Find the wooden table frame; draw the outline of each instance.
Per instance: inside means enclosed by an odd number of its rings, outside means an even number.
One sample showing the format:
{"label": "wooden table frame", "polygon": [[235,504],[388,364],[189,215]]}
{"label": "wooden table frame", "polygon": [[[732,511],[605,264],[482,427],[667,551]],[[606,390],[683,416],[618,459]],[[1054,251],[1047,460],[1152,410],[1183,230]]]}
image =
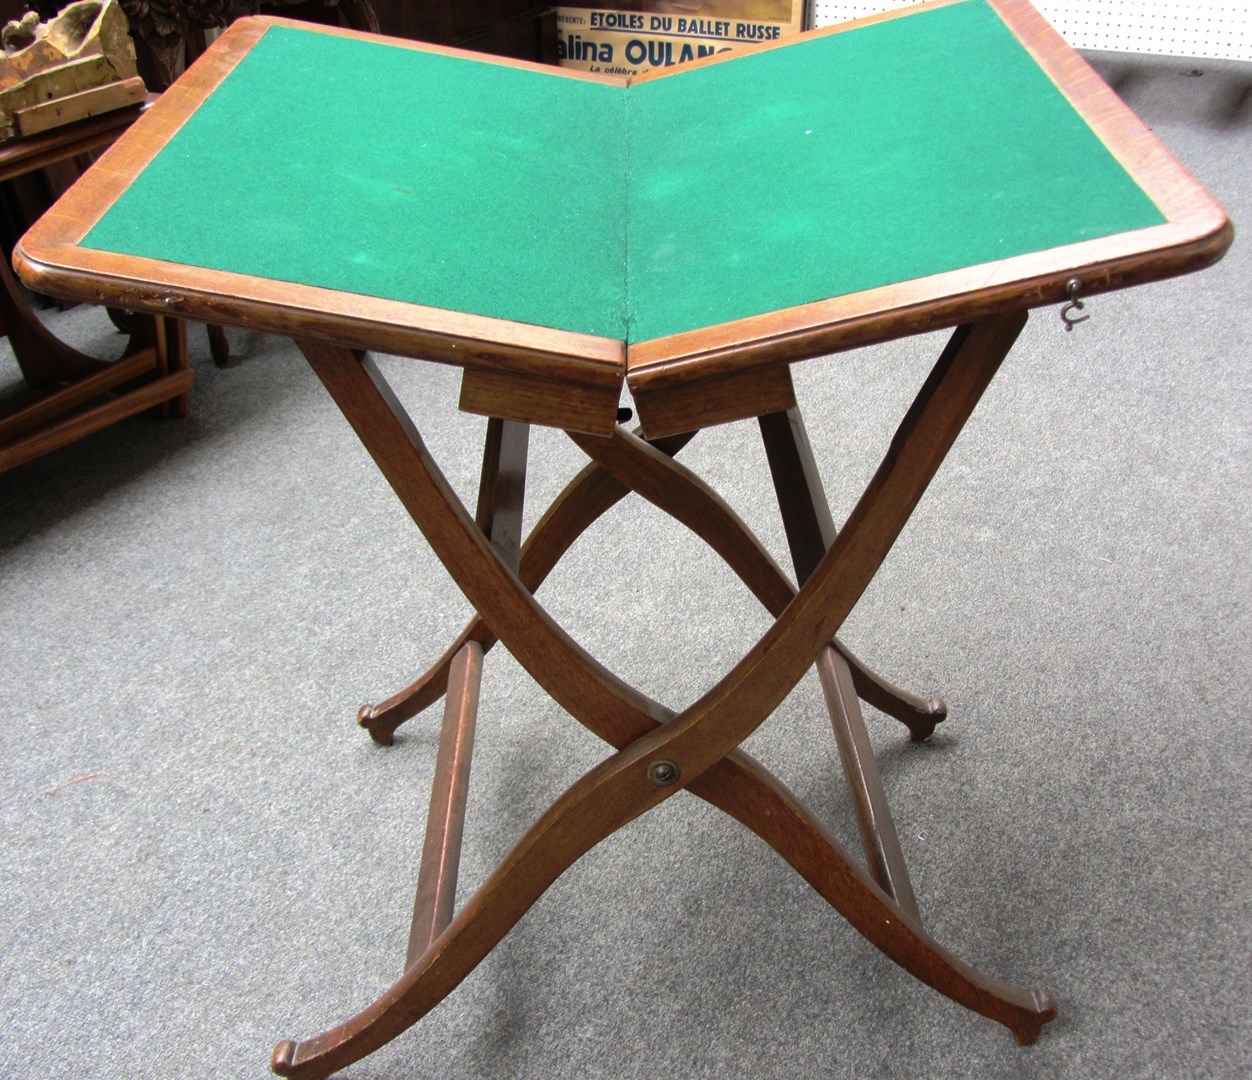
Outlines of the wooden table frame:
{"label": "wooden table frame", "polygon": [[[11,469],[146,409],[161,417],[185,416],[193,377],[187,358],[184,325],[169,317],[136,319],[121,357],[111,362],[87,356],[56,338],[38,319],[8,266],[0,266],[0,326],[9,340],[18,367],[29,386],[48,390],[41,398],[0,418],[0,473]],[[140,105],[104,114],[0,147],[0,181],[13,179],[63,161],[79,159],[110,145],[141,115]]]}
{"label": "wooden table frame", "polygon": [[[76,187],[23,242],[16,258],[24,276],[49,292],[288,334],[298,345],[409,513],[478,614],[426,675],[358,718],[380,744],[416,712],[447,696],[406,963],[400,980],[351,1020],[311,1039],[278,1044],[271,1066],[284,1076],[326,1076],[382,1046],[434,1007],[477,965],[553,881],[589,848],[679,791],[687,790],[727,812],[766,841],[869,941],[920,980],[1031,1043],[1057,1010],[1047,991],[1018,989],[973,970],[925,934],[858,704],[866,701],[904,724],[914,740],[926,739],[945,714],[943,703],[901,691],[852,656],[836,635],[879,567],[1026,321],[1027,309],[1091,293],[1197,269],[1219,259],[1233,237],[1226,215],[1023,0],[991,2],[1162,211],[1167,224],[637,344],[80,248],[77,242],[273,20],[244,20],[165,95],[151,122],[137,126],[88,183]],[[711,690],[677,714],[608,672],[548,615],[533,593],[562,555],[596,518],[629,492],[642,496],[707,542],[775,618],[767,632]],[[483,656],[498,638],[555,701],[616,751],[563,792],[458,911],[453,900]],[[792,388],[791,362],[940,327],[956,327],[854,510],[839,531],[832,523]],[[739,746],[816,664],[854,801],[868,866],[863,871],[802,803]],[[370,349],[454,364],[464,369],[461,407],[490,416],[477,512],[463,507],[369,355]],[[758,417],[799,588],[723,501],[673,457],[700,427]],[[590,460],[521,543],[528,424],[563,427]],[[638,434],[615,423],[622,380],[628,384],[643,422]],[[910,8],[852,25],[916,13]]]}
{"label": "wooden table frame", "polygon": [[[377,1002],[343,1025],[307,1041],[279,1043],[272,1065],[283,1076],[321,1076],[353,1062],[405,1030],[450,993],[570,864],[616,830],[685,787],[734,817],[773,847],[864,936],[912,974],[960,1003],[1009,1027],[1020,1042],[1032,1042],[1056,1009],[1047,991],[1018,989],[983,975],[942,949],[924,933],[869,744],[857,697],[880,703],[923,739],[944,716],[943,705],[900,692],[852,659],[834,636],[874,575],[1027,317],[1017,311],[957,330],[902,422],[882,464],[842,530],[834,537],[797,410],[763,416],[760,423],[771,466],[788,478],[777,486],[794,560],[804,584],[798,593],[746,527],[712,491],[668,456],[683,439],[656,447],[619,427],[606,437],[571,434],[593,461],[537,524],[525,552],[528,574],[538,578],[595,516],[628,490],[637,492],[707,540],[779,617],[748,655],[701,699],[677,715],[607,672],[548,616],[516,569],[522,561],[512,525],[520,516],[525,470],[524,424],[491,420],[478,512],[471,518],[426,450],[419,433],[367,354],[304,340],[300,348],[441,560],[482,617],[419,685],[418,695],[435,697],[450,684],[405,973]],[[494,633],[558,704],[617,750],[554,802],[454,918],[452,906],[482,654]],[[766,719],[816,661],[853,794],[871,873],[863,872],[797,798],[738,746]],[[361,718],[380,741],[388,741],[397,719],[395,710],[380,724],[371,709]]]}

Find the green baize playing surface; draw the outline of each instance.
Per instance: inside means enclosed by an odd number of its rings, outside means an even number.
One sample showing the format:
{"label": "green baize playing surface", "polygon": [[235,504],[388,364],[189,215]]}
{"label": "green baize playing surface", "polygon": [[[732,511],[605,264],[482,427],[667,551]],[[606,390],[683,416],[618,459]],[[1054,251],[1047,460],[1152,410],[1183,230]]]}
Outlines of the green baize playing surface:
{"label": "green baize playing surface", "polygon": [[87,247],[631,341],[640,341],[954,269],[1162,223],[1162,216],[982,0],[967,1],[704,66],[626,87],[280,26],[272,27],[82,240]]}

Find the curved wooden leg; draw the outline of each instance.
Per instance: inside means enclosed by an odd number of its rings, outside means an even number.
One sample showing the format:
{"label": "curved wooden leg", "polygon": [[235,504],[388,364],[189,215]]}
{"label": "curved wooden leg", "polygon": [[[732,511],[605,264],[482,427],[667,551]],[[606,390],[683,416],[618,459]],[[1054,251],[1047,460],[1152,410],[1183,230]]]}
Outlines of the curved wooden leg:
{"label": "curved wooden leg", "polygon": [[[599,465],[628,487],[683,524],[715,551],[773,616],[778,617],[796,595],[796,589],[773,557],[731,507],[696,474],[640,438],[619,428],[607,441],[571,433],[571,438]],[[849,664],[858,696],[879,710],[905,724],[913,741],[925,741],[948,713],[940,697],[923,698],[897,687],[867,666],[836,636],[831,644]]]}
{"label": "curved wooden leg", "polygon": [[1055,1010],[1046,993],[1022,991],[986,978],[937,947],[911,918],[855,868],[795,799],[736,748],[771,713],[830,641],[874,575],[1024,322],[1025,315],[998,318],[957,332],[910,410],[878,471],[840,534],[787,608],[743,660],[682,714],[675,716],[602,669],[542,611],[470,519],[421,444],[420,438],[367,360],[340,348],[301,344],[306,355],[442,561],[527,670],[577,719],[622,750],[584,776],[551,807],[441,935],[386,994],[350,1022],[304,1043],[279,1043],[272,1065],[283,1076],[322,1076],[364,1056],[415,1022],[456,986],[560,873],[599,841],[685,786],[721,806],[770,842],[876,946],[940,992],[1010,1027],[1020,1041],[1031,1041]]}
{"label": "curved wooden leg", "polygon": [[452,662],[466,644],[472,641],[478,643],[484,652],[488,651],[496,640],[482,619],[476,615],[434,664],[411,684],[380,703],[362,705],[357,716],[357,723],[368,731],[373,741],[380,746],[393,745],[395,731],[408,720],[440,699],[446,692]]}
{"label": "curved wooden leg", "polygon": [[871,669],[852,653],[843,642],[836,638],[833,646],[848,664],[858,698],[901,723],[909,730],[911,742],[924,742],[933,734],[935,727],[947,717],[947,704],[937,695],[924,698],[895,685]]}
{"label": "curved wooden leg", "polygon": [[[649,442],[618,429],[624,444],[615,446],[610,456],[596,449],[594,461],[573,478],[536,525],[522,550],[519,578],[530,591],[536,591],[569,547],[592,523],[633,490],[688,527],[720,555],[773,616],[777,616],[795,595],[795,587],[748,527],[705,482],[672,459],[695,434],[689,433]],[[480,615],[474,617],[432,667],[407,687],[381,702],[363,705],[356,718],[378,745],[390,745],[398,727],[443,697],[451,661],[468,641],[475,641],[487,652],[497,639]],[[907,726],[914,741],[924,741],[947,715],[946,704],[937,696],[924,698],[899,688],[868,667],[837,636],[832,644],[849,663],[859,697]],[[639,448],[653,452],[639,457]]]}
{"label": "curved wooden leg", "polygon": [[9,339],[15,359],[25,381],[35,388],[61,382],[67,382],[106,369],[109,363],[85,355],[61,341],[48,331],[31,309],[6,260],[0,260],[0,323]]}
{"label": "curved wooden leg", "polygon": [[[667,726],[667,747],[685,776],[693,778],[749,736],[762,717],[777,707],[831,640],[869,584],[1025,322],[1026,312],[1014,312],[956,331],[900,425],[879,468],[842,529],[793,600],[747,655],[714,687]],[[706,726],[707,719],[716,716],[719,723]]]}
{"label": "curved wooden leg", "polygon": [[[710,798],[725,783],[727,769],[713,770],[779,703],[833,636],[868,585],[1025,322],[1026,313],[1013,313],[957,330],[901,424],[881,465],[842,530],[820,557],[795,598],[756,645],[716,686],[659,732],[638,740],[636,747],[663,738],[665,757],[674,771],[696,792]],[[915,919],[853,867],[847,857],[824,842],[819,827],[775,791],[772,804],[740,819],[769,839],[873,943],[920,978],[961,1003],[1007,1025],[1021,1042],[1030,1042],[1056,1011],[1046,991],[1023,991],[983,977],[926,939]],[[733,801],[744,785],[733,781],[720,796]]]}
{"label": "curved wooden leg", "polygon": [[912,975],[958,1003],[1008,1027],[1020,1044],[1028,1044],[1036,1040],[1044,1024],[1056,1017],[1056,1004],[1048,990],[1025,990],[984,975],[937,945],[923,930],[919,921],[897,904],[853,862],[850,856],[789,790],[744,753],[733,755],[689,785],[688,789],[737,819],[772,847],[865,938]]}
{"label": "curved wooden leg", "polygon": [[537,602],[531,592],[506,565],[460,501],[429,454],[417,430],[369,357],[339,346],[298,341],[299,346],[437,556],[449,570],[472,605],[518,661],[558,704],[584,723],[594,716],[597,734],[615,746],[625,745],[668,716],[668,711],[606,670],[568,635]]}
{"label": "curved wooden leg", "polygon": [[[531,531],[521,551],[518,576],[527,590],[535,592],[572,544],[600,517],[629,493],[629,489],[597,464],[591,463],[572,478]],[[486,653],[494,644],[496,637],[481,616],[475,615],[437,662],[409,686],[381,702],[362,706],[357,719],[378,745],[391,745],[395,731],[405,722],[441,698],[445,692],[451,662],[468,641],[477,642]],[[694,437],[694,432],[658,440],[653,445],[664,455],[673,456]]]}
{"label": "curved wooden leg", "polygon": [[677,790],[652,783],[647,776],[648,761],[631,747],[606,760],[570,787],[532,827],[442,933],[385,994],[346,1023],[303,1042],[283,1041],[274,1050],[271,1066],[277,1074],[289,1077],[323,1077],[357,1060],[394,1038],[445,998],[494,947],[556,878],[584,853],[625,824]]}
{"label": "curved wooden leg", "polygon": [[[470,973],[566,868],[606,837],[681,788],[658,783],[649,777],[650,764],[665,748],[664,730],[654,731],[651,739],[640,739],[589,772],[564,793],[532,827],[442,933],[382,996],[347,1022],[305,1041],[283,1040],[275,1048],[270,1067],[281,1076],[297,1078],[321,1078],[356,1061],[397,1036],[435,1007]],[[791,792],[748,755],[736,750],[688,785],[688,789],[742,822],[775,849],[868,940],[911,974],[959,1003],[1009,1027],[1020,1043],[1033,1042],[1043,1024],[1055,1016],[1055,1005],[1045,990],[1025,991],[984,976],[938,946],[860,870]]]}
{"label": "curved wooden leg", "polygon": [[[591,523],[629,492],[595,465],[589,465],[571,481],[536,525],[521,552],[518,576],[529,591],[536,591],[564,553]],[[467,642],[475,641],[486,653],[498,640],[481,615],[476,614],[434,665],[406,688],[380,703],[363,705],[358,715],[358,723],[369,731],[372,739],[380,745],[391,745],[396,730],[405,722],[441,698],[446,691],[451,662]]]}
{"label": "curved wooden leg", "polygon": [[[664,727],[664,754],[674,772],[699,794],[711,794],[700,782],[707,770],[706,784],[720,784],[722,775],[710,767],[727,756],[778,705],[838,629],[868,585],[1026,320],[1019,312],[958,329],[906,415],[882,463],[842,531],[825,550],[794,599],[754,648],[707,694]],[[820,835],[799,823],[794,806],[791,825],[782,833],[773,832],[784,808],[776,805],[771,812],[760,811],[743,821],[753,829],[766,828],[775,847],[806,869],[806,876],[875,944],[938,990],[1010,1027],[1019,1041],[1031,1041],[1054,1012],[1054,1003],[1044,992],[1026,992],[986,979],[927,940],[913,917],[853,869],[846,857],[829,849],[813,853]],[[733,788],[722,796],[734,798]]]}
{"label": "curved wooden leg", "polygon": [[[818,469],[798,405],[784,411],[760,416],[758,423],[798,582],[803,582],[837,535]],[[857,696],[906,725],[913,741],[925,741],[946,715],[946,705],[937,697],[925,699],[902,690],[868,668],[837,639],[834,644],[850,674]]]}

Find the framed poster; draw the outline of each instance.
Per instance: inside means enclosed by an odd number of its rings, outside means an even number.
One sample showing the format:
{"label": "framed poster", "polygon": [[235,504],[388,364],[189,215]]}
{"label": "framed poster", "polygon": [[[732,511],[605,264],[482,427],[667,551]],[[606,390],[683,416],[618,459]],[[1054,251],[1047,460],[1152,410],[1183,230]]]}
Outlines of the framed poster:
{"label": "framed poster", "polygon": [[584,6],[564,5],[556,7],[559,64],[595,72],[622,75],[673,65],[733,48],[767,43],[811,26],[811,4],[805,0],[604,0]]}

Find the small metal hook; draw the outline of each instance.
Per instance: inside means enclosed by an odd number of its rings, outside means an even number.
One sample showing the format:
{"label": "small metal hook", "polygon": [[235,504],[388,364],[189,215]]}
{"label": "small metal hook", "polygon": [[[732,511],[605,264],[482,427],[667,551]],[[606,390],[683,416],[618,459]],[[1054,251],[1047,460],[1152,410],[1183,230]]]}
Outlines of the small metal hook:
{"label": "small metal hook", "polygon": [[1089,319],[1090,315],[1072,315],[1071,312],[1084,310],[1084,303],[1078,299],[1078,294],[1082,287],[1082,281],[1078,278],[1071,278],[1066,285],[1066,292],[1070,299],[1061,309],[1060,316],[1067,332],[1072,331],[1075,325]]}

